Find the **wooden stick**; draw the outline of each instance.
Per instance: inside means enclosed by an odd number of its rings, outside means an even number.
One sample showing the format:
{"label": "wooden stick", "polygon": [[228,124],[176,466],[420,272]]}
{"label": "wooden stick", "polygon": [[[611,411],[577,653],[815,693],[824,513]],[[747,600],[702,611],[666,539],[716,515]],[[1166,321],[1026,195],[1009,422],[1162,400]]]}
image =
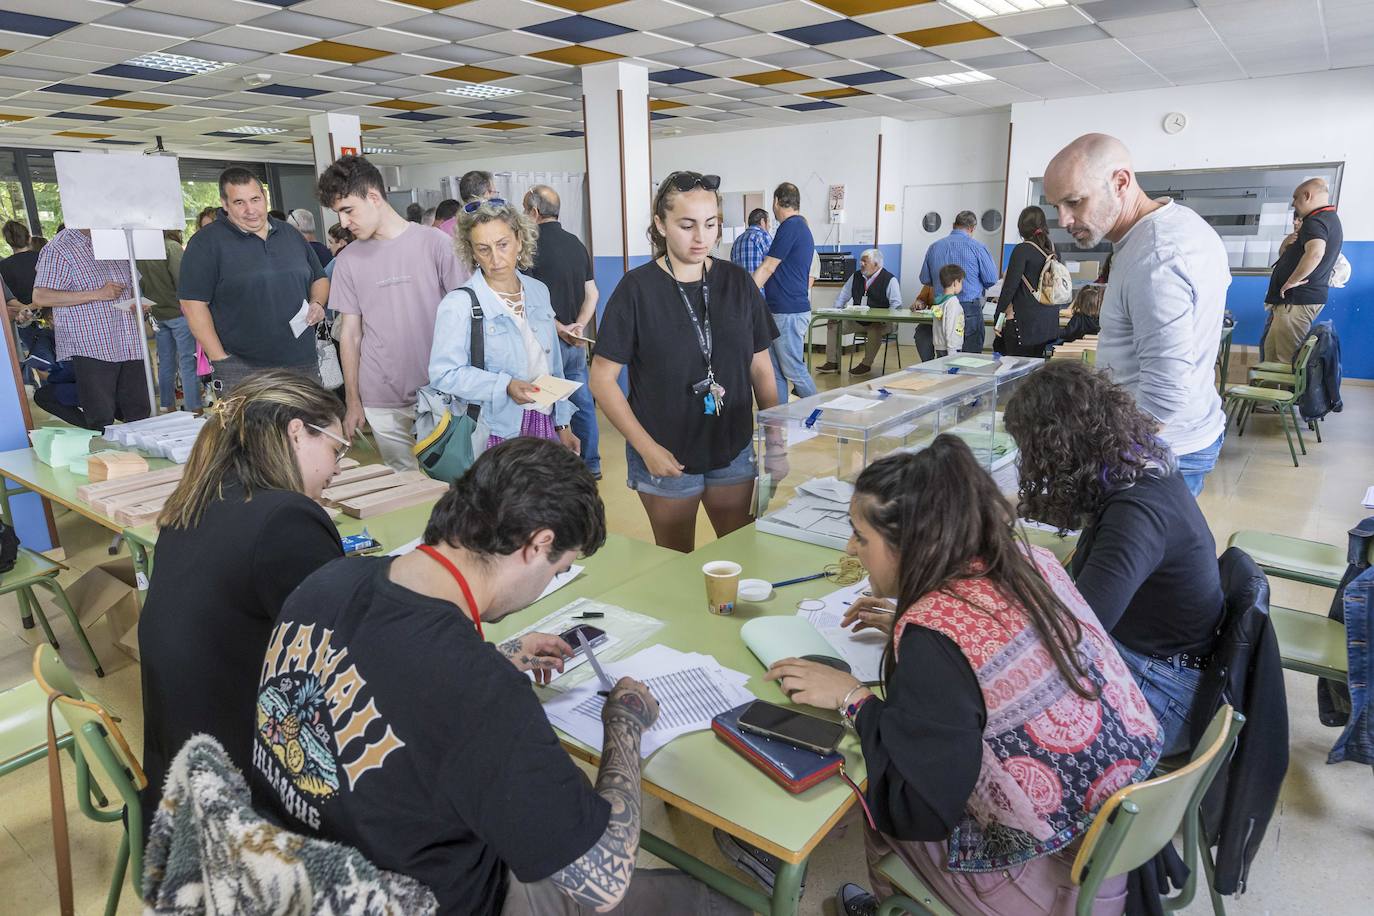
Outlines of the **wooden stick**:
{"label": "wooden stick", "polygon": [[340,506],[348,516],[363,519],[412,506],[434,501],[448,490],[449,485],[441,481],[429,480],[423,482],[381,491],[341,502]]}
{"label": "wooden stick", "polygon": [[345,500],[396,487],[425,482],[429,479],[422,471],[407,471],[388,475],[384,475],[339,486],[333,486],[324,490],[321,497],[328,503],[337,504]]}
{"label": "wooden stick", "polygon": [[168,497],[180,485],[179,480],[151,487],[116,495],[95,497],[88,502],[98,512],[104,515],[113,517],[116,511],[123,508],[156,499]]}
{"label": "wooden stick", "polygon": [[83,485],[77,488],[77,497],[88,503],[94,498],[130,492],[159,484],[178,480],[183,476],[185,465],[178,465],[138,475]]}
{"label": "wooden stick", "polygon": [[385,465],[376,464],[360,466],[352,469],[340,471],[329,482],[329,487],[336,487],[380,476],[394,474],[395,470]]}
{"label": "wooden stick", "polygon": [[146,502],[132,505],[117,510],[114,516],[116,522],[126,527],[137,527],[144,524],[155,523],[165,504],[167,498],[157,498]]}
{"label": "wooden stick", "polygon": [[147,460],[134,452],[110,452],[100,455],[94,455],[88,461],[88,476],[94,482],[98,482],[143,474],[148,471]]}

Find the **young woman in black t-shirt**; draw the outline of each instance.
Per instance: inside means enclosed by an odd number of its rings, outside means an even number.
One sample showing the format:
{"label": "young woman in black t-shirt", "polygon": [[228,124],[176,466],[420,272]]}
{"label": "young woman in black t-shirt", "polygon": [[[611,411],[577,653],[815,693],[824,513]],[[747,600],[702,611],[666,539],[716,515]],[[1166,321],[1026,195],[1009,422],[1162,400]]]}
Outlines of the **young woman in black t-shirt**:
{"label": "young woman in black t-shirt", "polygon": [[[666,178],[655,195],[650,233],[655,259],[625,274],[610,298],[601,322],[590,375],[592,391],[608,419],[627,439],[628,485],[639,493],[658,545],[685,552],[693,550],[698,507],[703,503],[716,534],[722,536],[747,524],[756,469],[753,451],[753,401],[763,409],[778,403],[768,348],[777,333],[762,296],[749,274],[734,264],[708,256],[720,234],[719,176],[679,171]],[[629,366],[630,394],[628,400],[617,383],[622,369]]]}

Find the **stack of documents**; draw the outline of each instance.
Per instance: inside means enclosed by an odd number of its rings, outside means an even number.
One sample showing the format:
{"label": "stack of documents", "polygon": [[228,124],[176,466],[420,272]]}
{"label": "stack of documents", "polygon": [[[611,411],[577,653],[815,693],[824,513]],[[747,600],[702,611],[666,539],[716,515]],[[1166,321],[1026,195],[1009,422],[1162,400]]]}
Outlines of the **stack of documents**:
{"label": "stack of documents", "polygon": [[189,412],[177,411],[144,420],[109,425],[105,428],[104,437],[107,441],[140,449],[149,454],[166,458],[179,463],[185,463],[200,431],[208,421]]}
{"label": "stack of documents", "polygon": [[782,508],[768,516],[769,521],[828,536],[847,540],[853,534],[848,518],[849,504],[854,492],[853,485],[832,477],[814,479],[798,485],[796,495]]}
{"label": "stack of documents", "polygon": [[[623,660],[605,662],[603,666],[612,681],[628,676],[645,683],[659,704],[659,719],[642,735],[641,754],[644,758],[681,735],[709,729],[714,716],[757,698],[745,688],[749,675],[720,666],[713,656],[678,651],[663,645],[655,645]],[[598,695],[601,684],[594,680],[562,692],[544,703],[544,709],[551,724],[575,739],[598,750],[602,748],[604,731],[601,714],[605,699]]]}
{"label": "stack of documents", "polygon": [[819,599],[822,606],[816,609],[814,600],[806,603],[812,610],[800,610],[797,616],[807,619],[849,665],[853,675],[863,683],[877,683],[881,681],[881,665],[887,642],[887,635],[881,631],[869,629],[856,632],[841,625],[845,613],[854,602],[869,592],[869,582],[866,578],[860,582],[847,586]]}

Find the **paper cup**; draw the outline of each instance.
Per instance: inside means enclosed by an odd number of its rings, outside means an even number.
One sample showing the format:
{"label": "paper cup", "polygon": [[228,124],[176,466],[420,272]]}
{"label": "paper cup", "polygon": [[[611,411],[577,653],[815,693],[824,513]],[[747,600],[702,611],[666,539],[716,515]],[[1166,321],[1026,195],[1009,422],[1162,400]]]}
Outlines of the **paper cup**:
{"label": "paper cup", "polygon": [[726,561],[715,561],[705,564],[702,569],[705,579],[708,611],[713,614],[722,615],[733,615],[738,596],[739,582],[743,568],[737,563]]}

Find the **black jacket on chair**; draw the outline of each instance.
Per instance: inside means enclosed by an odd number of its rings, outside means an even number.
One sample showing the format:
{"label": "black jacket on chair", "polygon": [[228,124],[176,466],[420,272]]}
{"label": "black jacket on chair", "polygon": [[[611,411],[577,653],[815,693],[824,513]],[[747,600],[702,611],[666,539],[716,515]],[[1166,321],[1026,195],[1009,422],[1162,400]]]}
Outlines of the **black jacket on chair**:
{"label": "black jacket on chair", "polygon": [[1246,717],[1232,759],[1218,773],[1202,804],[1203,829],[1209,845],[1216,845],[1215,890],[1224,896],[1244,892],[1250,866],[1274,811],[1290,757],[1286,695],[1276,634],[1269,618],[1269,585],[1266,577],[1246,552],[1230,547],[1219,560],[1227,613],[1209,666],[1199,689],[1191,719],[1194,745],[1200,741],[1215,711],[1227,702]]}
{"label": "black jacket on chair", "polygon": [[1323,419],[1329,412],[1340,412],[1343,407],[1340,391],[1342,373],[1340,343],[1330,320],[1313,324],[1308,336],[1314,336],[1318,339],[1307,365],[1307,386],[1304,394],[1298,403],[1299,411],[1304,421]]}

